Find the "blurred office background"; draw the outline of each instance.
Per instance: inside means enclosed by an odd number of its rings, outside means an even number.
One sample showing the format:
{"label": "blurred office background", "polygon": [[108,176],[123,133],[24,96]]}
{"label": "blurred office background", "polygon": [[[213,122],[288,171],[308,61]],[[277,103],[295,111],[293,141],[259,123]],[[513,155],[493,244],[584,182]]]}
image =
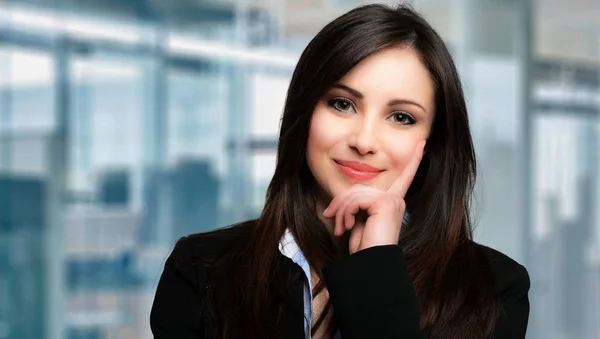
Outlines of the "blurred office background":
{"label": "blurred office background", "polygon": [[[0,339],[98,339],[151,338],[148,319],[154,291],[166,257],[179,237],[257,216],[263,203],[265,190],[273,171],[279,120],[289,80],[302,48],[324,24],[353,7],[371,1],[337,0],[5,0],[0,3]],[[532,279],[529,339],[600,339],[600,88],[600,2],[591,0],[416,0],[408,2],[424,14],[444,37],[456,59],[465,86],[480,169],[477,191],[477,241],[501,250],[527,266]]]}

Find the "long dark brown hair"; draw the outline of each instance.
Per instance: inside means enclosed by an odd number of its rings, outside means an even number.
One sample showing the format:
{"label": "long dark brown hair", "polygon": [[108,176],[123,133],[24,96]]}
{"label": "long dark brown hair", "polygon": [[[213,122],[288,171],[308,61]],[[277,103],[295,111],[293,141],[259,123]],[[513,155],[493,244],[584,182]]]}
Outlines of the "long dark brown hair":
{"label": "long dark brown hair", "polygon": [[[242,253],[230,297],[236,305],[228,311],[225,336],[229,338],[273,338],[278,336],[278,320],[286,304],[286,277],[273,277],[282,257],[278,251],[278,243],[286,228],[290,229],[311,266],[322,282],[322,268],[341,256],[332,237],[316,214],[316,181],[306,163],[306,147],[312,113],[320,97],[350,70],[369,55],[386,48],[401,46],[411,48],[418,53],[434,81],[436,113],[422,162],[405,199],[410,219],[403,225],[399,241],[404,253],[421,312],[421,329],[428,338],[485,338],[492,332],[498,312],[498,303],[489,264],[479,248],[473,242],[469,210],[476,172],[476,164],[465,102],[458,74],[450,54],[441,38],[423,18],[406,6],[391,8],[381,5],[368,5],[354,9],[326,25],[305,48],[293,73],[285,104],[280,131],[275,172],[268,188],[264,209],[255,224],[248,244]],[[319,293],[325,286],[321,283],[315,286],[314,294]]]}

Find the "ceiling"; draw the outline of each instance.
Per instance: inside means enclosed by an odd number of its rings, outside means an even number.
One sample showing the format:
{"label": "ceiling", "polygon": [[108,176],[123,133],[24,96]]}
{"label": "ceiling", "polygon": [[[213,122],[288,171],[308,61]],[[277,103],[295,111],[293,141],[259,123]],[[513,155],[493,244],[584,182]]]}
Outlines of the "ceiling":
{"label": "ceiling", "polygon": [[[353,7],[363,3],[380,3],[397,4],[398,0],[375,1],[355,0],[4,0],[10,2],[52,6],[87,12],[99,13],[116,17],[130,18],[165,22],[186,27],[192,30],[195,25],[221,21],[230,22],[235,19],[236,10],[244,7],[250,9],[251,15],[267,13],[278,21],[281,19],[280,34],[284,42],[302,46],[328,22]],[[560,59],[600,65],[600,0],[533,0],[533,31],[534,53],[538,58]],[[493,50],[493,44],[510,44],[523,32],[505,20],[515,20],[514,16],[517,10],[508,15],[504,9],[517,6],[522,0],[413,0],[408,2],[424,15],[449,43],[453,44],[465,38],[463,34],[478,34],[484,38],[479,40],[489,45],[487,49]],[[471,26],[465,30],[464,20],[469,20]],[[465,10],[461,10],[461,6],[469,11],[470,18],[464,15]]]}
{"label": "ceiling", "polygon": [[[600,0],[534,0],[532,4],[533,16],[533,31],[534,53],[538,58],[564,59],[600,65]],[[348,1],[348,6],[335,5],[335,1],[316,0],[302,1],[286,0],[285,4],[286,8],[285,32],[290,39],[313,35],[326,23],[358,3],[383,2],[381,1]],[[412,5],[427,18],[446,40],[452,43],[460,39],[461,15],[461,5],[470,10],[474,7],[498,7],[517,6],[521,0],[411,0]],[[485,30],[484,25],[506,18],[498,19],[500,10],[487,10],[476,14],[480,18],[474,19],[476,30]],[[487,29],[502,39],[502,34],[519,35],[520,31],[506,31],[506,23],[497,23],[501,26]],[[382,1],[393,5],[398,1]]]}

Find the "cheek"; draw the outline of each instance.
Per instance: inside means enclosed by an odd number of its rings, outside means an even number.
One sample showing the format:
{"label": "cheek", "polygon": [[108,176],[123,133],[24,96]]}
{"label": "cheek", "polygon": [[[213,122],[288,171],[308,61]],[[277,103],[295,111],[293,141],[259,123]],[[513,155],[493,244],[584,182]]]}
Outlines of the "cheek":
{"label": "cheek", "polygon": [[425,136],[416,133],[412,134],[408,134],[401,137],[397,137],[392,140],[386,140],[384,143],[387,149],[386,153],[388,154],[390,161],[390,166],[395,174],[400,174],[405,167],[415,154],[416,146],[419,141],[423,140],[427,137]]}
{"label": "cheek", "polygon": [[334,117],[322,108],[317,108],[313,114],[309,131],[309,135],[307,143],[307,156],[317,156],[318,154],[322,155],[326,154],[338,144],[344,133],[344,127],[337,121],[335,121]]}
{"label": "cheek", "polygon": [[326,145],[327,144],[326,135],[322,129],[318,112],[315,111],[311,119],[311,123],[309,129],[309,133],[307,143],[306,157],[308,165],[314,176],[318,178],[318,165],[322,162],[318,159],[322,157],[327,148]]}
{"label": "cheek", "polygon": [[321,110],[316,109],[311,120],[307,144],[306,157],[308,166],[318,184],[328,195],[332,196],[338,191],[335,187],[335,181],[331,179],[335,177],[333,174],[335,170],[330,159],[333,155],[340,152],[336,149],[344,146],[343,142],[347,128],[334,115],[322,108]]}

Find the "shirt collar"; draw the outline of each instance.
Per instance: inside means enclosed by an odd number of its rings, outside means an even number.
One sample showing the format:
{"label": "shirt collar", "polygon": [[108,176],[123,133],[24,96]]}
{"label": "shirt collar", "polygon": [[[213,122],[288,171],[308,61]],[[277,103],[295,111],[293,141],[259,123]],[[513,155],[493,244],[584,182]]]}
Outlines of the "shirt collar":
{"label": "shirt collar", "polygon": [[310,267],[308,262],[290,230],[289,228],[285,230],[284,234],[280,240],[278,246],[279,250],[282,254],[290,259],[295,263],[302,268],[310,285],[312,285],[310,277]]}
{"label": "shirt collar", "polygon": [[303,289],[304,318],[305,322],[304,323],[305,335],[307,339],[310,339],[311,335],[312,313],[312,284],[309,264],[303,253],[290,230],[286,229],[278,244],[279,251],[285,256],[289,258],[301,268],[306,278]]}
{"label": "shirt collar", "polygon": [[279,242],[278,247],[280,252],[288,258],[292,259],[301,251],[291,231],[287,228],[284,233]]}

